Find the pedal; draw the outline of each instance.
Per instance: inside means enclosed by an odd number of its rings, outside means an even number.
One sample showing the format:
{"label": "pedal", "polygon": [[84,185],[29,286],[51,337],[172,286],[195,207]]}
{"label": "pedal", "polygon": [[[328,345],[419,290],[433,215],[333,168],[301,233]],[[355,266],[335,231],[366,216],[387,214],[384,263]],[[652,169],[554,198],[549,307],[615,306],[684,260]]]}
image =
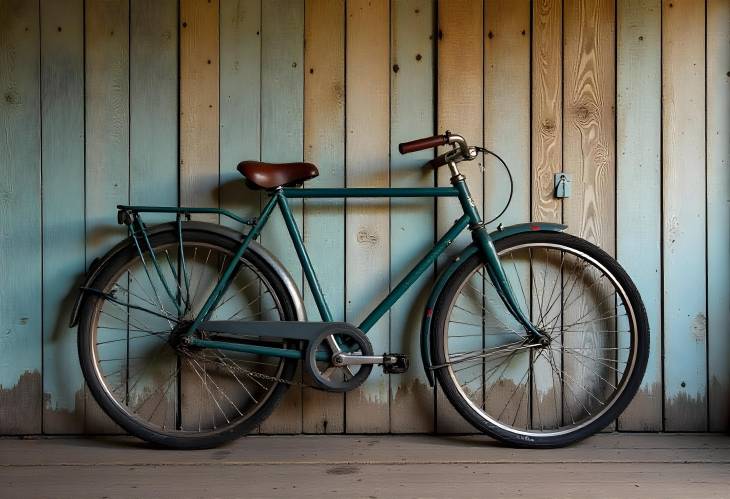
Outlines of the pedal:
{"label": "pedal", "polygon": [[384,360],[383,365],[383,369],[384,373],[391,374],[403,374],[408,370],[409,366],[409,360],[407,354],[384,354],[383,357]]}

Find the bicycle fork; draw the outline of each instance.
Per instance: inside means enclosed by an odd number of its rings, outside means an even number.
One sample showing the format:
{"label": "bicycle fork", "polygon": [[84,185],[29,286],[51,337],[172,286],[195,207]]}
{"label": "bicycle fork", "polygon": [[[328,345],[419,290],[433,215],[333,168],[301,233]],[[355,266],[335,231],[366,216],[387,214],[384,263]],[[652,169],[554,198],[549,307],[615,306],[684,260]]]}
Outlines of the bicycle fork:
{"label": "bicycle fork", "polygon": [[463,175],[459,173],[455,163],[451,162],[449,166],[452,174],[451,183],[457,190],[462,208],[469,218],[470,223],[469,228],[474,242],[477,246],[486,264],[487,271],[490,279],[503,303],[514,317],[525,329],[530,339],[544,346],[549,343],[549,338],[535,327],[522,309],[507,278],[495,247],[487,231],[479,213],[471,196]]}

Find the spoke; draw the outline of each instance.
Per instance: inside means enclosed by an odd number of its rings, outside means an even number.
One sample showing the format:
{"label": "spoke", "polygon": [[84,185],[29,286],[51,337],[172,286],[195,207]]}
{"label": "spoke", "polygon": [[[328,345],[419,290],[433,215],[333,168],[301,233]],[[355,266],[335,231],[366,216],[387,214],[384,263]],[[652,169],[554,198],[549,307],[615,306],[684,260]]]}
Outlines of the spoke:
{"label": "spoke", "polygon": [[521,348],[516,348],[510,349],[509,347],[519,346],[524,344],[521,342],[515,342],[488,349],[482,349],[482,351],[478,353],[476,351],[462,352],[456,352],[452,355],[458,356],[455,358],[450,357],[448,363],[453,365],[454,364],[477,358],[484,358],[493,354],[507,352],[514,350],[518,350],[526,348],[532,348],[532,346],[528,345]]}
{"label": "spoke", "polygon": [[[204,387],[220,411],[227,423],[230,424],[230,421],[215,397],[208,387],[207,383],[207,379],[204,379],[189,359],[185,358],[185,359],[198,377],[201,381],[201,386]],[[199,410],[199,430],[200,432],[202,427],[201,420],[201,414]],[[215,422],[214,419],[212,423],[215,429]],[[207,372],[205,377],[208,377]]]}
{"label": "spoke", "polygon": [[163,350],[167,343],[165,342],[156,348],[153,356],[150,362],[145,363],[141,373],[136,380],[132,386],[128,388],[128,393],[134,392],[134,391],[138,384],[143,378],[145,373],[146,374],[150,366],[156,362],[160,355],[164,350]]}
{"label": "spoke", "polygon": [[[140,300],[155,308],[159,308],[157,304],[137,294],[132,292],[130,288],[126,288],[117,282],[115,283],[115,287],[121,290],[129,296],[127,297],[131,296]],[[127,272],[130,283],[133,279],[133,278],[129,270]],[[168,315],[165,315],[165,318],[174,318]]]}
{"label": "spoke", "polygon": [[[137,409],[141,409],[146,403],[146,402],[152,398],[152,396],[159,392],[159,388],[158,390],[154,390],[149,393],[141,402],[136,405]],[[177,372],[173,372],[166,380],[163,386],[167,386],[175,375]],[[150,415],[151,419],[154,415],[154,413],[162,400],[163,397],[161,397]],[[136,411],[130,404],[130,408]]]}
{"label": "spoke", "polygon": [[[552,290],[550,295],[547,300],[548,306],[545,312],[545,317],[551,312],[553,307],[559,300],[560,294],[553,302],[553,297],[558,286],[557,287],[558,282],[562,277],[563,268],[565,260],[564,252],[561,251],[561,263],[559,269],[557,270]],[[542,322],[542,317],[540,326],[546,326]],[[563,290],[561,287],[561,295]]]}
{"label": "spoke", "polygon": [[[589,265],[587,261],[576,259],[571,272],[568,278],[561,287],[561,292],[556,297],[554,303],[550,304],[548,308],[551,309],[554,305],[568,300],[572,293],[577,283],[580,279],[575,272],[576,268],[580,265],[582,266],[581,271],[581,279],[587,265]],[[556,321],[560,318],[563,312],[562,304],[554,318],[543,320],[543,325],[549,324],[554,325]],[[571,281],[570,276],[574,276],[571,286],[567,294],[565,293],[565,289]]]}
{"label": "spoke", "polygon": [[528,301],[527,300],[525,291],[523,285],[521,281],[520,274],[518,270],[514,261],[514,255],[512,252],[510,255],[514,269],[515,269],[515,273],[517,276],[519,285],[522,293],[525,306],[527,306]]}
{"label": "spoke", "polygon": [[[100,310],[100,315],[105,315],[110,317],[118,321],[123,324],[131,323],[131,321],[125,321],[114,315],[104,310]],[[136,331],[148,333],[156,335],[157,331],[149,330],[150,329],[145,329],[136,324],[132,324],[135,328]],[[124,331],[126,331],[126,329],[117,328]],[[122,309],[125,314],[126,310]],[[106,303],[112,303],[111,301]]]}
{"label": "spoke", "polygon": [[539,314],[541,318],[543,316],[541,299],[538,297],[538,290],[532,260],[532,250],[528,247],[529,260],[530,272],[531,280],[535,290],[534,296],[537,302]]}
{"label": "spoke", "polygon": [[205,268],[206,268],[212,252],[212,249],[209,249],[208,253],[199,273],[198,281],[194,289],[193,295],[190,301],[192,307],[196,300],[198,295],[199,289],[203,280],[203,275],[205,272]]}
{"label": "spoke", "polygon": [[[496,317],[494,318],[497,322],[501,324],[509,331],[513,333],[520,338],[523,339],[525,338],[525,335],[510,327],[503,322],[503,321]],[[486,297],[486,295],[479,290],[474,287],[471,283],[467,281],[467,285],[480,294],[484,301],[486,301],[494,305],[493,301]],[[477,275],[482,275],[477,272],[476,276]],[[484,279],[484,276],[481,277]]]}
{"label": "spoke", "polygon": [[615,390],[616,390],[616,386],[615,386],[598,374],[598,371],[593,370],[588,368],[587,364],[586,364],[582,361],[580,359],[576,358],[575,360],[581,364],[585,368],[594,374]]}
{"label": "spoke", "polygon": [[229,297],[222,301],[213,309],[213,313],[215,311],[227,303],[232,299],[238,296],[254,283],[260,282],[258,277],[253,280],[247,283],[233,293]]}
{"label": "spoke", "polygon": [[[625,314],[620,314],[616,315],[611,315],[602,317],[588,321],[579,322],[566,325],[560,328],[567,328],[579,325],[586,324],[590,324],[595,322],[607,320],[613,318],[624,317],[628,316]],[[550,329],[546,329],[546,331],[551,332],[556,331],[557,327]]]}
{"label": "spoke", "polygon": [[509,405],[509,404],[521,385],[522,385],[530,370],[526,370],[525,373],[518,384],[515,387],[515,388],[506,402],[504,407],[497,418],[495,419],[501,420],[502,416]]}
{"label": "spoke", "polygon": [[[584,354],[565,346],[562,346],[562,350],[573,354],[574,355],[579,355],[584,358],[595,362],[601,365],[607,369],[611,369],[619,373],[624,373],[618,369],[603,362],[596,358],[589,355]],[[610,362],[614,362],[615,361],[608,359],[604,359]],[[556,352],[559,350],[551,349]],[[625,361],[620,363],[625,364]]]}
{"label": "spoke", "polygon": [[[160,338],[159,334],[169,334],[166,332],[162,333],[145,333],[141,335],[121,338],[119,339],[102,341],[100,342],[96,342],[95,345],[100,345],[119,342],[152,337],[164,342],[166,342],[166,339]],[[137,329],[132,331],[138,331]],[[116,328],[120,330],[122,329]]]}
{"label": "spoke", "polygon": [[[231,367],[226,361],[227,357],[218,350],[216,350],[216,354],[218,358],[223,364],[230,372],[235,379],[243,388],[249,396],[254,402],[256,404],[258,404],[258,401],[248,389],[242,381],[236,375],[234,371]],[[236,368],[240,369],[237,365]]]}
{"label": "spoke", "polygon": [[[218,391],[229,403],[239,414],[241,417],[243,414],[235,403],[230,399],[226,393],[215,381],[207,372],[204,368],[204,374]],[[200,367],[200,363],[192,356],[193,363],[194,362]],[[228,423],[230,424],[230,421],[226,418]]]}

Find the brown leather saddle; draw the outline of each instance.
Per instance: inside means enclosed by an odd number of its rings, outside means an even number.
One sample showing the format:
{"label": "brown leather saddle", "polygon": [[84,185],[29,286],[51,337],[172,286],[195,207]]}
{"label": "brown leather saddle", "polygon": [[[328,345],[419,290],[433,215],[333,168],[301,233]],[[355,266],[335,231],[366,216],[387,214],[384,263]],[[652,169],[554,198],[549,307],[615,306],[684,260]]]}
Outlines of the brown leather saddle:
{"label": "brown leather saddle", "polygon": [[264,189],[268,190],[283,186],[289,186],[298,185],[307,180],[317,177],[319,173],[317,168],[314,164],[301,162],[297,163],[269,163],[254,161],[244,161],[238,164],[237,169],[246,179],[249,186],[254,189]]}

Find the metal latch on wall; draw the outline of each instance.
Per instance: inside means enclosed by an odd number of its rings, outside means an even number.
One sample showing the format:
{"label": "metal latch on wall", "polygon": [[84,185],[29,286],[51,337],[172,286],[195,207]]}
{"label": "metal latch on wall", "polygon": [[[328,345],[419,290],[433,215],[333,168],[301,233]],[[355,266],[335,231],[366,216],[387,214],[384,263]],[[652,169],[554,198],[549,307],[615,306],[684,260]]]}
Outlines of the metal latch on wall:
{"label": "metal latch on wall", "polygon": [[571,193],[571,179],[569,174],[563,173],[556,173],[554,176],[554,193],[556,198],[565,198],[570,197]]}

